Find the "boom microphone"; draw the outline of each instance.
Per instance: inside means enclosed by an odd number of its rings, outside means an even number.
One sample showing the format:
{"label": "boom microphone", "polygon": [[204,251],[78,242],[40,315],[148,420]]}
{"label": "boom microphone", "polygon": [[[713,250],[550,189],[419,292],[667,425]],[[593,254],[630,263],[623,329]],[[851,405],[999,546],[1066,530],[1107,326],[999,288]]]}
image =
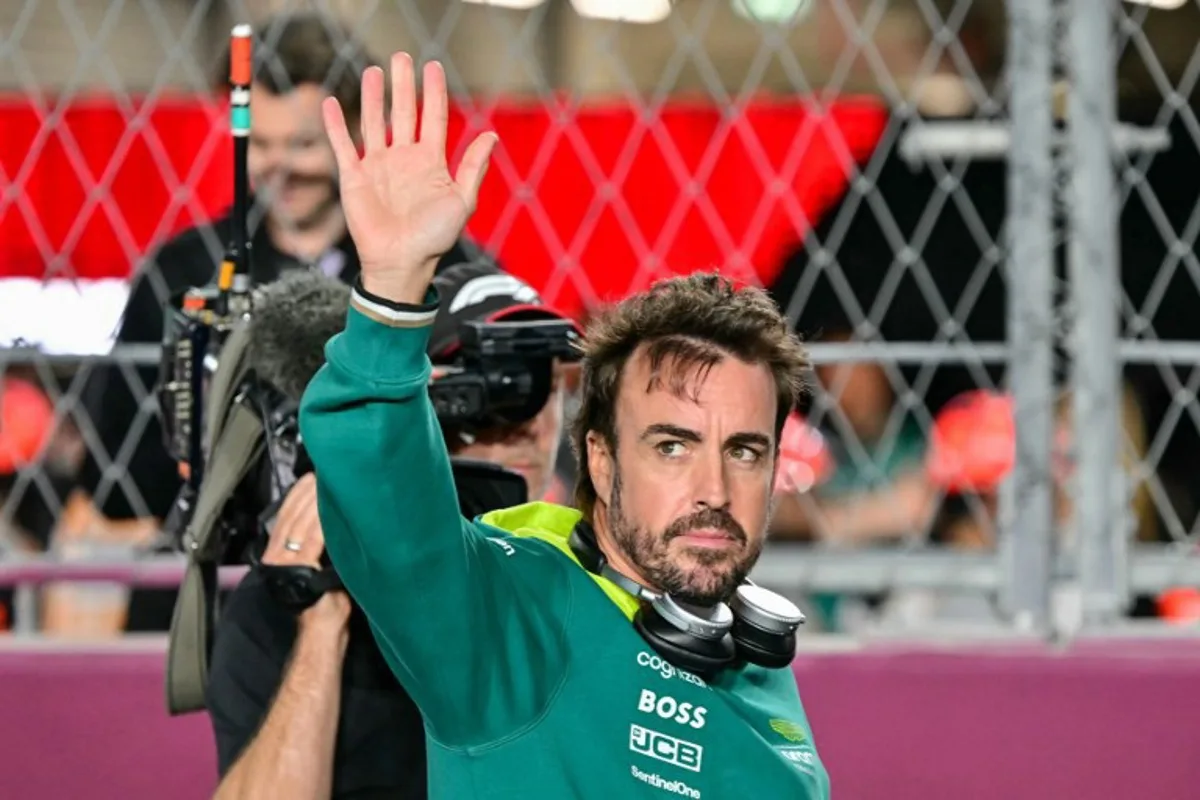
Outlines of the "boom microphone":
{"label": "boom microphone", "polygon": [[249,364],[258,379],[269,384],[290,401],[299,403],[305,389],[325,361],[324,345],[344,328],[349,307],[350,291],[349,286],[316,270],[305,269],[287,273],[278,280],[255,288],[254,311],[249,324]]}

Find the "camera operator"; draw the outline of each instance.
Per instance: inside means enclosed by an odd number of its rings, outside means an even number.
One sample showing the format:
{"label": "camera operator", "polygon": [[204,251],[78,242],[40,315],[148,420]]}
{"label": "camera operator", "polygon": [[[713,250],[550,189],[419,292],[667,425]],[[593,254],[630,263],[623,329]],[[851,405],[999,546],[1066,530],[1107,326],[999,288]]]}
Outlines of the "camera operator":
{"label": "camera operator", "polygon": [[[217,628],[206,696],[217,742],[221,781],[216,798],[425,798],[426,784],[424,732],[421,715],[386,665],[362,613],[342,591],[328,591],[298,615],[279,602],[262,570],[251,570],[229,598]],[[552,479],[562,428],[562,364],[543,359],[529,363],[551,371],[548,398],[524,423],[472,428],[441,423],[450,451],[461,463],[488,462],[519,474],[525,480],[520,495],[540,499]],[[459,363],[463,323],[562,318],[544,306],[530,286],[490,265],[476,262],[449,267],[435,278],[441,300],[428,350],[432,362],[443,370]],[[316,479],[311,472],[300,477],[287,494],[276,517],[261,559],[263,564],[321,566],[325,543],[317,512]],[[514,503],[512,495],[489,485],[468,485],[456,472],[456,486],[464,512],[470,516]]]}
{"label": "camera operator", "polygon": [[[248,146],[248,169],[251,188],[251,278],[258,286],[300,269],[315,268],[350,285],[360,272],[359,257],[348,233],[339,197],[334,157],[321,123],[320,104],[327,97],[336,98],[354,121],[362,104],[357,74],[374,59],[344,24],[320,14],[287,12],[256,26],[254,76],[251,88],[252,128]],[[165,447],[151,408],[142,399],[157,378],[156,366],[140,367],[128,377],[117,364],[96,371],[88,381],[83,400],[104,454],[89,450],[55,537],[61,546],[103,528],[127,543],[143,543],[158,530],[179,492],[183,481]],[[211,223],[182,231],[153,254],[134,279],[117,335],[118,344],[159,344],[164,332],[164,311],[169,299],[213,281],[234,222],[231,211]],[[126,631],[165,631],[169,626],[174,590],[134,590],[123,622]],[[48,607],[47,626],[63,633],[75,626],[67,619],[73,611],[69,593]],[[444,266],[478,257],[480,248],[464,236],[441,262]],[[218,82],[223,92],[228,83],[229,57],[222,57]]]}

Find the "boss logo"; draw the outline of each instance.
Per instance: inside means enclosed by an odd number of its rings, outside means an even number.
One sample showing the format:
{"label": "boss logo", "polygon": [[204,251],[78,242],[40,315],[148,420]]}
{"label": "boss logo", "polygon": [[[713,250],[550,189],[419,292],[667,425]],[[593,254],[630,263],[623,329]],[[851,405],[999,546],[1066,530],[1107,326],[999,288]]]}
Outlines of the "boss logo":
{"label": "boss logo", "polygon": [[645,713],[653,713],[665,720],[671,720],[680,724],[687,725],[697,730],[704,727],[707,708],[687,702],[679,702],[672,697],[664,695],[660,696],[648,689],[642,689],[638,704],[638,710]]}
{"label": "boss logo", "polygon": [[695,772],[700,772],[703,748],[698,745],[633,724],[630,731],[630,750],[655,759]]}

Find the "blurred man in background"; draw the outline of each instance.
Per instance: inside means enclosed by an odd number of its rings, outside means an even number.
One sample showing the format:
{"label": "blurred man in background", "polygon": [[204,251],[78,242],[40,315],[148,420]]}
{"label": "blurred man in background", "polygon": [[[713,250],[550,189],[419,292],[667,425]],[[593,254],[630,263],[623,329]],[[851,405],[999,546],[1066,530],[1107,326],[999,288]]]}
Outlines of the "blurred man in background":
{"label": "blurred man in background", "polygon": [[[314,267],[349,284],[359,273],[359,258],[348,234],[338,194],[336,164],[322,125],[320,106],[323,99],[332,96],[345,108],[356,131],[361,102],[358,76],[373,60],[363,45],[335,20],[313,14],[286,14],[256,26],[254,82],[251,89],[252,124],[247,166],[254,195],[250,213],[251,273],[254,284],[272,281],[291,270]],[[153,397],[157,366],[144,366],[134,370],[114,365],[92,374],[83,402],[96,431],[75,490],[65,508],[54,546],[74,550],[82,540],[98,539],[125,549],[152,541],[182,486],[178,468],[166,451]],[[166,302],[176,302],[187,289],[211,283],[234,224],[229,213],[210,224],[183,231],[150,257],[134,281],[117,336],[117,344],[158,344],[163,336]],[[126,609],[123,597],[101,612],[94,594],[64,587],[47,595],[46,628],[60,632],[95,630],[165,631],[169,627],[175,592],[170,590],[134,591]],[[463,238],[441,263],[448,264],[471,260],[479,251]],[[228,85],[228,57],[221,58],[220,86]]]}

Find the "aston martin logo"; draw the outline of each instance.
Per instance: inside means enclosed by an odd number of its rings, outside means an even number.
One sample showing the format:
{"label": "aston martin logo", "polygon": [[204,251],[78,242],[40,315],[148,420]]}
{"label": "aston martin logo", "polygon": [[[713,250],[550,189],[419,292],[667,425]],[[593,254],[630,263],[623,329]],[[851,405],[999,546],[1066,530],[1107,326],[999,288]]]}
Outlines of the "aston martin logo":
{"label": "aston martin logo", "polygon": [[790,742],[797,743],[804,741],[807,737],[802,727],[798,724],[787,720],[779,719],[773,719],[768,722],[771,729]]}

